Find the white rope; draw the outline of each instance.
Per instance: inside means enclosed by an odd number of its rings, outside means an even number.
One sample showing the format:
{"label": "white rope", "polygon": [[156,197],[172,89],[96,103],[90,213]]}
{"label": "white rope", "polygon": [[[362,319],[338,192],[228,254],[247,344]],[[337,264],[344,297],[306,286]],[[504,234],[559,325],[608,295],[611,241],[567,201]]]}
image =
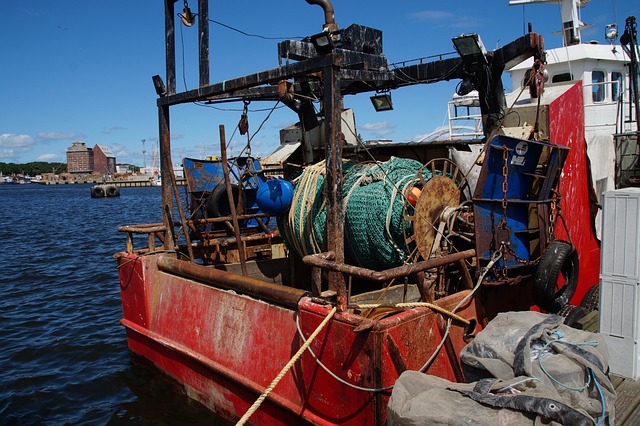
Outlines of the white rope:
{"label": "white rope", "polygon": [[304,343],[289,362],[285,366],[271,383],[243,416],[236,424],[236,426],[244,425],[245,423],[251,416],[257,410],[268,395],[275,387],[293,365],[310,345],[320,332],[326,325],[336,312],[338,308],[334,307],[333,308],[308,339]]}

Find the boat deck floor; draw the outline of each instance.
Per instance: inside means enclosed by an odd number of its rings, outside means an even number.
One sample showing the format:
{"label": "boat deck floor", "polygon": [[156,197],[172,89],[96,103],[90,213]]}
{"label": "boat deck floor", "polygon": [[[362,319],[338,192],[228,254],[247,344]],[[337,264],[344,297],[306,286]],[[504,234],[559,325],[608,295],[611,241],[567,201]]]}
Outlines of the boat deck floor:
{"label": "boat deck floor", "polygon": [[[636,380],[625,378],[613,374],[609,376],[616,390],[615,415],[615,425],[624,425],[633,426],[640,425],[640,380]],[[593,311],[579,321],[583,325],[583,329],[587,331],[594,332],[598,332],[598,311]]]}

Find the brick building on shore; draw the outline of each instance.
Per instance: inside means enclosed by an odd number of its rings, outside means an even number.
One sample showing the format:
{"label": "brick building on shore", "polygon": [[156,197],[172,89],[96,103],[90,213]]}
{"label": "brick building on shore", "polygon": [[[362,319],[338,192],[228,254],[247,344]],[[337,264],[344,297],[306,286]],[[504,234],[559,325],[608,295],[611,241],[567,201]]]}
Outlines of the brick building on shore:
{"label": "brick building on shore", "polygon": [[113,175],[116,171],[116,158],[109,148],[103,145],[96,144],[94,148],[87,147],[84,142],[76,141],[66,150],[67,162],[67,172],[76,175],[81,175],[94,173],[98,173],[104,176]]}

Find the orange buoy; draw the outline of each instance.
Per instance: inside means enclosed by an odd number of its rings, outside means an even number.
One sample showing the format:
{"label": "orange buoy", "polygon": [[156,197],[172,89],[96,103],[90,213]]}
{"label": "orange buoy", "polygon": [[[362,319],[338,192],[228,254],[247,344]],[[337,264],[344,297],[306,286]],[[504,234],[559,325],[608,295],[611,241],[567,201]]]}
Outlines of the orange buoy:
{"label": "orange buoy", "polygon": [[410,205],[415,206],[419,197],[420,197],[422,190],[418,187],[414,186],[406,190],[406,198]]}

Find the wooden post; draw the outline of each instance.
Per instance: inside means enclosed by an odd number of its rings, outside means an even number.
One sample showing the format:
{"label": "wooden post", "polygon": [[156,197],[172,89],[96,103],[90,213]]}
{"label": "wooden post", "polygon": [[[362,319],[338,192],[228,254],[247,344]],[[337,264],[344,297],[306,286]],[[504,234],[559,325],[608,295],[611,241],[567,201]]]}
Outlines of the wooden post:
{"label": "wooden post", "polygon": [[[326,232],[327,250],[335,253],[335,262],[340,264],[344,263],[344,214],[342,204],[342,144],[341,121],[341,93],[339,73],[340,69],[335,63],[335,57],[333,53],[325,55],[332,60],[323,67],[326,149],[326,163],[325,194],[327,201],[327,217]],[[329,271],[329,289],[337,292],[337,307],[339,312],[346,310],[347,304],[347,298],[344,274],[334,271]]]}
{"label": "wooden post", "polygon": [[[238,249],[242,272],[243,276],[247,276],[247,270],[245,256],[245,245],[241,237],[235,202],[233,196],[231,184],[229,176],[229,171],[226,147],[226,139],[224,126],[220,124],[219,129],[220,134],[221,156],[224,176],[228,199],[236,241],[237,249]],[[241,181],[238,185],[242,185]]]}

